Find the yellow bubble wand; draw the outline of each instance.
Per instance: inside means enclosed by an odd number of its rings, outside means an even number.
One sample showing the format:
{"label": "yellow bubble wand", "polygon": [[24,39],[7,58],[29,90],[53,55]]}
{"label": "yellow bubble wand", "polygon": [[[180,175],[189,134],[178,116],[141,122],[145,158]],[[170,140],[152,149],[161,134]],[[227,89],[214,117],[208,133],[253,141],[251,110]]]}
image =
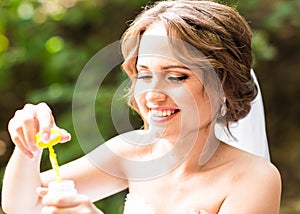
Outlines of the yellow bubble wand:
{"label": "yellow bubble wand", "polygon": [[35,136],[35,141],[38,147],[41,148],[48,148],[49,152],[49,159],[52,167],[55,172],[56,176],[56,180],[57,182],[61,182],[62,179],[61,179],[58,161],[57,160],[57,156],[53,147],[55,145],[61,141],[62,136],[59,130],[55,128],[51,128],[50,131],[50,138],[48,142],[45,142],[41,140],[41,136],[38,132]]}

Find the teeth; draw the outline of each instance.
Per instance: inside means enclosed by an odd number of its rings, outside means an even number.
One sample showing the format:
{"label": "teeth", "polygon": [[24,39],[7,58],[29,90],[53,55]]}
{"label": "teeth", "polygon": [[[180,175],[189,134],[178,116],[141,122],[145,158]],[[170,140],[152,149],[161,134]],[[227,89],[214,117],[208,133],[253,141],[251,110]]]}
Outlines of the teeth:
{"label": "teeth", "polygon": [[151,110],[152,115],[158,117],[165,117],[170,116],[175,113],[175,110]]}

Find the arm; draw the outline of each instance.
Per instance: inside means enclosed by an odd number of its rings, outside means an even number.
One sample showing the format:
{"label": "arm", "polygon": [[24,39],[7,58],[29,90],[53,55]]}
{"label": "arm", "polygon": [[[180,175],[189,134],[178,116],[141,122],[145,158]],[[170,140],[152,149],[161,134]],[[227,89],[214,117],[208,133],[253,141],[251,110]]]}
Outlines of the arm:
{"label": "arm", "polygon": [[[126,189],[128,186],[128,182],[126,179],[118,178],[105,172],[104,170],[91,160],[87,155],[61,166],[60,169],[62,179],[70,179],[74,181],[78,193],[83,194],[89,197],[92,201],[96,201],[104,198]],[[42,186],[47,186],[49,182],[55,180],[53,169],[45,172],[41,173]],[[115,162],[111,156],[111,158],[102,156],[100,152],[101,161],[107,162],[107,164]],[[117,163],[110,167],[118,168],[119,164]]]}
{"label": "arm", "polygon": [[[3,182],[2,208],[7,213],[21,213],[25,210],[33,214],[40,214],[42,209],[48,209],[43,205],[52,206],[51,210],[65,202],[66,200],[58,200],[54,198],[43,200],[38,195],[36,191],[37,188],[42,186],[47,187],[49,182],[55,180],[54,172],[51,170],[39,174],[40,155],[32,159],[31,159],[26,156],[17,148],[16,148],[7,166]],[[116,178],[104,172],[91,163],[87,157],[83,157],[61,166],[61,173],[62,179],[70,179],[74,180],[78,193],[80,194],[74,203],[83,203],[91,208],[95,209],[89,201],[96,201],[128,188],[127,180]],[[67,199],[70,206],[74,209],[72,201]],[[17,202],[18,206],[15,206]]]}
{"label": "arm", "polygon": [[257,213],[272,214],[279,213],[281,193],[281,180],[280,175],[277,169],[270,163],[266,163],[258,162],[253,168],[249,167],[248,169],[247,175],[240,177],[242,178],[237,178],[232,182],[235,182],[234,187],[230,194],[227,196],[222,205],[219,212],[221,214],[237,214],[242,213],[246,214]]}
{"label": "arm", "polygon": [[[43,206],[42,209],[42,213],[81,213],[100,214],[104,214],[91,202],[96,201],[120,191],[128,187],[127,180],[123,179],[116,178],[104,172],[96,166],[85,156],[60,167],[62,179],[71,179],[75,182],[75,186],[78,192],[77,197],[71,196],[65,196],[61,195],[57,196],[50,195],[40,192],[42,199]],[[54,177],[54,172],[51,170],[46,172],[41,173],[42,182],[46,187],[48,184],[48,182],[53,181]]]}
{"label": "arm", "polygon": [[[42,186],[47,187],[49,182],[55,180],[54,172],[50,170],[40,174],[40,163],[42,151],[35,146],[34,136],[39,131],[46,142],[49,137],[49,132],[51,127],[56,127],[54,119],[50,109],[46,104],[32,105],[28,104],[21,110],[17,111],[15,115],[11,120],[9,124],[9,131],[12,139],[16,147],[14,152],[9,162],[4,176],[2,196],[2,205],[5,212],[10,213],[21,213],[25,210],[29,213],[41,213],[41,209],[45,205],[53,204],[48,201],[44,205],[41,196],[40,198],[36,192],[36,189]],[[123,179],[119,179],[105,173],[90,162],[85,156],[61,167],[62,179],[73,179],[79,194],[84,194],[93,200],[97,200],[126,188],[127,186],[127,181]],[[62,142],[70,140],[70,135],[61,128]],[[110,163],[109,157],[105,162]],[[59,205],[59,202],[53,203]],[[85,201],[81,202],[86,205]]]}
{"label": "arm", "polygon": [[46,104],[40,104],[36,106],[26,104],[22,110],[18,110],[10,121],[8,127],[12,141],[16,146],[12,156],[9,161],[4,175],[2,195],[2,206],[5,212],[10,213],[22,213],[22,211],[27,210],[31,213],[40,213],[41,204],[38,196],[35,191],[38,186],[41,186],[41,181],[39,173],[40,171],[40,163],[42,152],[42,150],[36,147],[34,138],[35,134],[39,131],[43,132],[46,139],[49,132],[50,127],[54,125],[53,117],[49,108]]}
{"label": "arm", "polygon": [[[31,159],[26,156],[17,146],[14,152],[10,159],[6,169],[3,181],[2,192],[2,209],[7,213],[21,213],[25,210],[29,211],[33,214],[39,214],[40,212],[41,206],[39,198],[35,191],[37,187],[41,185],[41,182],[39,174],[39,166],[41,154]],[[18,206],[15,205],[18,204]]]}

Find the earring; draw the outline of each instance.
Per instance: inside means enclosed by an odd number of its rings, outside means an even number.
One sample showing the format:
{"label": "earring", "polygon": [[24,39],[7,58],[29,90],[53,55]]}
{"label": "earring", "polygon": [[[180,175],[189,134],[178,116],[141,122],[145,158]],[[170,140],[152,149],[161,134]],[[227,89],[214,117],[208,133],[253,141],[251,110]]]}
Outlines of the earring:
{"label": "earring", "polygon": [[226,115],[227,111],[226,101],[226,97],[223,98],[223,103],[221,108],[220,111],[221,117],[224,117]]}

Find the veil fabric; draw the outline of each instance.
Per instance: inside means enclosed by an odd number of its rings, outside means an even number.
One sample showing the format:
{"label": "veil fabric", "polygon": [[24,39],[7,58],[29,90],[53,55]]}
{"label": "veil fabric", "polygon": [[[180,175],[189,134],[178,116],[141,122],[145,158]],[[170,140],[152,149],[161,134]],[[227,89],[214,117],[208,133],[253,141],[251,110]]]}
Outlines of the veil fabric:
{"label": "veil fabric", "polygon": [[264,158],[270,161],[270,157],[266,132],[265,121],[264,109],[261,91],[256,77],[254,72],[251,68],[251,73],[258,88],[258,94],[251,104],[251,109],[249,113],[246,117],[242,119],[237,122],[230,124],[229,129],[234,138],[230,134],[225,126],[219,123],[215,124],[215,134],[218,139],[223,142],[237,148],[253,154]]}

